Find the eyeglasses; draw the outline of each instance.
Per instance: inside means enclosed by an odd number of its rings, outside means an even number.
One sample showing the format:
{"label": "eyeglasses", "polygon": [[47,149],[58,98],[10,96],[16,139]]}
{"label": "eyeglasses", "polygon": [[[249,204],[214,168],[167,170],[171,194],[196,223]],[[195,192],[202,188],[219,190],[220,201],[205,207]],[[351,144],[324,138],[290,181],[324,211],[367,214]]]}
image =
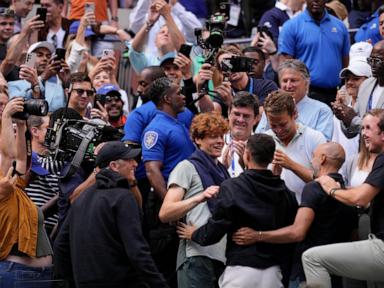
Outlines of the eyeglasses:
{"label": "eyeglasses", "polygon": [[15,17],[15,11],[11,9],[4,7],[0,7],[0,16],[11,17]]}
{"label": "eyeglasses", "polygon": [[112,102],[113,101],[117,101],[115,102],[120,101],[121,101],[120,97],[118,96],[113,96],[107,95],[105,98],[105,102],[108,103]]}
{"label": "eyeglasses", "polygon": [[379,57],[368,57],[367,60],[368,64],[371,65],[382,65],[384,63],[384,59],[383,59]]}
{"label": "eyeglasses", "polygon": [[87,96],[90,97],[94,95],[94,91],[93,90],[79,89],[74,88],[73,91],[74,91],[79,95],[77,96],[82,96],[85,92]]}

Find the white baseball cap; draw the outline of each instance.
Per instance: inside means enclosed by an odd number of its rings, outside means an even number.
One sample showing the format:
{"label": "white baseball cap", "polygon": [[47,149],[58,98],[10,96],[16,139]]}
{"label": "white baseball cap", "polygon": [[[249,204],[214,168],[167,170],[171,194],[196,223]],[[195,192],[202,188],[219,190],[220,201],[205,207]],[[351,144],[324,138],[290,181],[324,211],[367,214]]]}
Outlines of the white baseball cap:
{"label": "white baseball cap", "polygon": [[370,57],[371,52],[373,48],[373,47],[370,43],[366,42],[356,42],[358,43],[353,44],[350,48],[349,56],[351,60],[355,58],[366,58]]}
{"label": "white baseball cap", "polygon": [[31,53],[35,51],[36,49],[41,48],[45,48],[49,50],[52,54],[55,52],[55,48],[54,45],[46,41],[40,41],[35,43],[30,46],[27,53]]}
{"label": "white baseball cap", "polygon": [[355,59],[357,58],[350,60],[349,66],[345,68],[340,71],[339,76],[341,78],[345,78],[349,72],[355,75],[356,76],[360,76],[371,77],[372,75],[371,67],[367,62],[366,60],[360,59]]}

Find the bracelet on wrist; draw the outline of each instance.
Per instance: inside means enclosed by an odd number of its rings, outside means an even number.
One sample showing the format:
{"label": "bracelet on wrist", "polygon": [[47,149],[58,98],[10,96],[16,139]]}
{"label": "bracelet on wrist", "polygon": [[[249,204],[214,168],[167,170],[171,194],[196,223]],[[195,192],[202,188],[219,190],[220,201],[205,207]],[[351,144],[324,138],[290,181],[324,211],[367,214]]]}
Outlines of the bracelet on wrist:
{"label": "bracelet on wrist", "polygon": [[133,188],[137,186],[138,185],[137,180],[134,180],[130,183],[129,184],[130,188]]}
{"label": "bracelet on wrist", "polygon": [[329,192],[329,196],[332,196],[330,197],[335,198],[335,192],[338,190],[340,190],[340,188],[332,188]]}
{"label": "bracelet on wrist", "polygon": [[153,27],[154,23],[149,22],[151,21],[146,21],[145,25],[146,23],[146,26],[145,31],[148,32],[149,32],[152,27]]}
{"label": "bracelet on wrist", "polygon": [[274,52],[268,53],[270,56],[276,55],[278,51],[277,48]]}
{"label": "bracelet on wrist", "polygon": [[258,231],[258,241],[262,241],[262,231]]}

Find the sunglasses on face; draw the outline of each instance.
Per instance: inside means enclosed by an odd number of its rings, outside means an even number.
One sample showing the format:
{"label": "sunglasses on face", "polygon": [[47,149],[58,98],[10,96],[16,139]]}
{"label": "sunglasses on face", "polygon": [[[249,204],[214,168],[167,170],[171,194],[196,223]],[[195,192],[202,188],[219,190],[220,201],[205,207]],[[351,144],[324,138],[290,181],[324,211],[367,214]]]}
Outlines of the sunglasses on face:
{"label": "sunglasses on face", "polygon": [[121,101],[120,97],[116,96],[112,96],[108,95],[105,97],[105,102],[107,103],[111,103],[113,101],[117,101],[115,102],[120,101]]}
{"label": "sunglasses on face", "polygon": [[87,96],[90,97],[94,95],[94,91],[93,90],[89,90],[83,89],[74,88],[73,91],[74,91],[79,95],[77,96],[82,96],[85,92]]}

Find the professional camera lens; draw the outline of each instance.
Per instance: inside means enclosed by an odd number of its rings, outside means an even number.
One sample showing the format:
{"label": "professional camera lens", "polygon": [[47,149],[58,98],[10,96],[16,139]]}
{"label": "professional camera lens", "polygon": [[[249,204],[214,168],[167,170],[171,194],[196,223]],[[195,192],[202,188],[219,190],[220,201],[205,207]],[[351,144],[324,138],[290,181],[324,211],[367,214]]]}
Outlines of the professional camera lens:
{"label": "professional camera lens", "polygon": [[29,115],[42,116],[46,116],[48,113],[48,102],[42,99],[31,99],[24,102],[24,108],[23,112],[19,112],[14,114],[13,117],[18,119],[27,120],[29,116]]}
{"label": "professional camera lens", "polygon": [[24,102],[24,110],[23,112],[28,114],[31,115],[42,116],[46,116],[48,113],[48,102],[42,99],[31,99]]}

